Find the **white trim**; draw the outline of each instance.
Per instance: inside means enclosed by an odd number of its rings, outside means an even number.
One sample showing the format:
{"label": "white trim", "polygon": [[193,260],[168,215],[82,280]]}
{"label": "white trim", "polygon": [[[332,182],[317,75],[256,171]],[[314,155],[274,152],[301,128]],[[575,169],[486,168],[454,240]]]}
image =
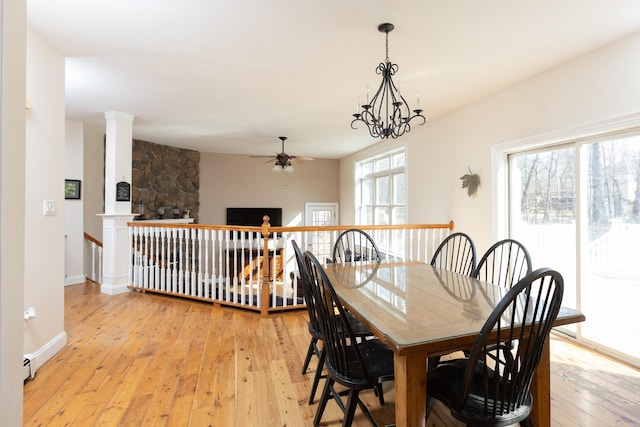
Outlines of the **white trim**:
{"label": "white trim", "polygon": [[389,140],[381,141],[353,155],[353,163],[355,167],[355,163],[382,155],[387,152],[395,150],[403,147],[406,149],[407,144],[402,140],[394,140],[393,139]]}
{"label": "white trim", "polygon": [[31,361],[31,365],[32,375],[42,366],[56,354],[66,346],[67,342],[67,335],[65,330],[32,354],[28,355]]}
{"label": "white trim", "polygon": [[492,148],[493,151],[503,152],[507,154],[516,151],[523,151],[569,141],[569,140],[586,138],[600,134],[626,130],[635,127],[640,126],[640,112],[633,113],[608,119],[593,123],[536,135],[496,144]]}
{"label": "white trim", "polygon": [[[101,293],[112,295],[120,294],[129,292],[132,291],[128,288],[128,284],[126,283],[112,285],[103,283],[102,285],[101,283]],[[126,280],[129,277],[125,277]]]}
{"label": "white trim", "polygon": [[85,283],[87,278],[83,275],[75,275],[77,276],[73,276],[65,278],[65,281],[64,286],[68,286],[78,284]]}

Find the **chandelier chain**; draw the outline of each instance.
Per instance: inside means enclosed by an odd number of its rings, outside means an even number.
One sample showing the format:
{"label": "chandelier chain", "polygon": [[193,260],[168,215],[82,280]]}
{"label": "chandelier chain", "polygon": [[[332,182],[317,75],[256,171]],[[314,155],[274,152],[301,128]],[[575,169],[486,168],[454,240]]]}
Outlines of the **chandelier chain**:
{"label": "chandelier chain", "polygon": [[390,62],[389,59],[389,46],[388,48],[389,41],[388,43],[389,38],[389,34],[390,33],[386,32],[386,62]]}

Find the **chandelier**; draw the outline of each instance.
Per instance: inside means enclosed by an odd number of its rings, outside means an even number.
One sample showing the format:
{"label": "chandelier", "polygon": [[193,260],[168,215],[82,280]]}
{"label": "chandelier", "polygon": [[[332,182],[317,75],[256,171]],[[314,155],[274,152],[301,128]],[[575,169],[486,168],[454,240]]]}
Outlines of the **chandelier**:
{"label": "chandelier", "polygon": [[367,95],[366,104],[357,106],[357,110],[351,123],[352,129],[356,129],[357,122],[363,122],[368,128],[371,137],[384,139],[389,137],[396,138],[411,130],[410,122],[415,118],[420,118],[423,125],[427,120],[422,114],[423,109],[419,109],[419,97],[418,101],[418,108],[413,111],[413,116],[408,104],[392,80],[393,75],[398,71],[398,65],[390,62],[388,51],[388,33],[394,29],[394,25],[390,23],[383,23],[378,26],[378,31],[386,33],[386,57],[385,62],[379,64],[376,69],[376,73],[382,75],[382,82],[370,102],[367,89]]}

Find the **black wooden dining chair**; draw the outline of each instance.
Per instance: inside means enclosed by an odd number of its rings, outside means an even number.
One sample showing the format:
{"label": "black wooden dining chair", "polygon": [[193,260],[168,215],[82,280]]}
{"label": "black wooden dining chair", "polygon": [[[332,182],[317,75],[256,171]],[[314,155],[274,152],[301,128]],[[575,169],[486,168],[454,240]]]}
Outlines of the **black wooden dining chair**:
{"label": "black wooden dining chair", "polygon": [[364,231],[356,228],[352,228],[344,231],[337,238],[332,251],[332,261],[335,263],[346,263],[358,261],[373,261],[380,260],[381,256],[378,247],[372,237]]}
{"label": "black wooden dining chair", "polygon": [[[530,387],[536,370],[540,361],[546,340],[560,309],[563,292],[563,277],[557,272],[546,267],[530,273],[513,286],[497,304],[485,323],[472,348],[469,357],[450,361],[441,364],[427,373],[428,417],[432,407],[432,397],[449,406],[452,416],[471,426],[505,426],[513,424],[530,425],[532,398]],[[517,343],[512,350],[513,357],[496,359],[491,356],[494,348],[505,341]]]}
{"label": "black wooden dining chair", "polygon": [[515,283],[532,271],[532,263],[530,255],[525,246],[521,243],[512,239],[504,239],[495,243],[484,253],[471,276],[478,279],[492,284],[509,288]]}
{"label": "black wooden dining chair", "polygon": [[[295,240],[291,241],[299,271],[298,283],[301,287],[306,306],[309,319],[308,326],[308,331],[311,336],[306,356],[302,369],[302,375],[306,374],[312,357],[315,355],[318,359],[317,367],[315,372],[309,399],[309,404],[313,404],[316,391],[320,380],[323,376],[324,364],[326,356],[324,345],[320,346],[323,338],[319,323],[318,309],[314,295],[311,289],[311,280],[301,251]],[[360,340],[373,336],[372,332],[355,317],[350,316],[350,325],[356,337]]]}
{"label": "black wooden dining chair", "polygon": [[431,260],[431,265],[458,273],[467,275],[471,275],[475,269],[476,265],[476,250],[475,245],[471,238],[465,233],[458,232],[449,235],[443,240],[436,250]]}
{"label": "black wooden dining chair", "polygon": [[[343,427],[351,426],[357,405],[373,425],[377,425],[366,406],[359,397],[360,392],[367,389],[380,390],[382,382],[394,379],[394,358],[392,350],[378,339],[358,341],[351,327],[348,314],[337,295],[323,268],[313,254],[307,251],[304,255],[306,265],[313,285],[311,290],[315,293],[323,339],[323,348],[327,350],[325,364],[328,375],[314,420],[314,426],[319,425],[328,401],[333,397],[344,414]],[[335,382],[346,388],[344,393],[336,391]],[[344,394],[348,395],[346,407],[341,398]]]}
{"label": "black wooden dining chair", "polygon": [[[484,253],[472,274],[472,276],[484,282],[507,288],[511,288],[516,283],[532,271],[532,262],[529,252],[523,244],[513,239],[504,239],[495,243]],[[500,352],[495,352],[495,357],[511,357],[511,348],[514,343],[504,342],[500,344]],[[465,351],[465,355],[469,356],[469,351]]]}

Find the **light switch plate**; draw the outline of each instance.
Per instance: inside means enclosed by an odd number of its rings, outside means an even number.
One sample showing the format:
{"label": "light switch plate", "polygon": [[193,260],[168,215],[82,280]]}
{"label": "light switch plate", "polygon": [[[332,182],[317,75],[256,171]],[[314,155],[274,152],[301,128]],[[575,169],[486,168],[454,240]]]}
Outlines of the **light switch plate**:
{"label": "light switch plate", "polygon": [[56,204],[55,200],[45,200],[44,203],[44,215],[47,216],[56,215]]}

